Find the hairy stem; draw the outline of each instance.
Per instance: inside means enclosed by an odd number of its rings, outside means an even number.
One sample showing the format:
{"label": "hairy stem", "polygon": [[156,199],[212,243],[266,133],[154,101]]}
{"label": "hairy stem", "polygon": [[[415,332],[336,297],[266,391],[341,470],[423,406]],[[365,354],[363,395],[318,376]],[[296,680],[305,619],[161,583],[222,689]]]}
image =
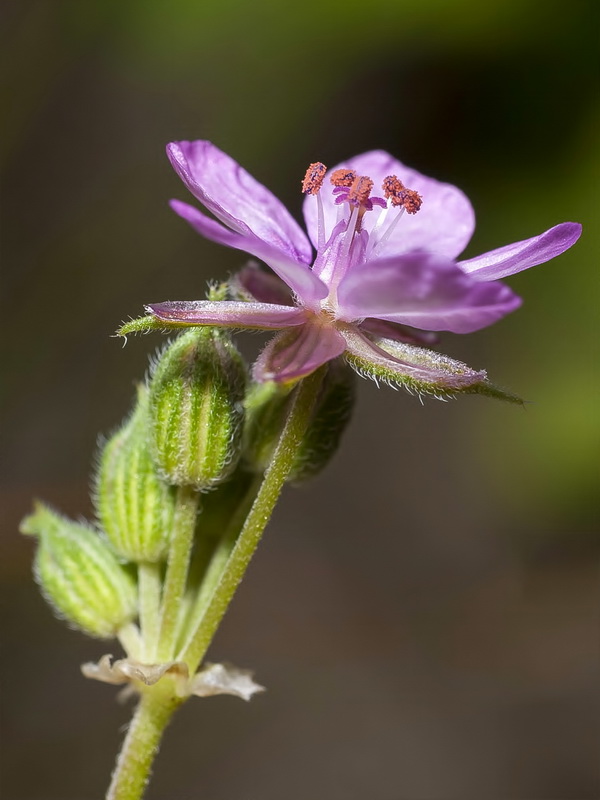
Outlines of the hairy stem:
{"label": "hairy stem", "polygon": [[176,659],[187,661],[186,655],[193,646],[197,633],[215,592],[244,522],[255,500],[263,481],[262,476],[258,476],[250,485],[215,548],[205,573],[198,593],[186,624],[186,630],[190,632],[188,638],[183,645]]}
{"label": "hairy stem", "polygon": [[174,518],[172,539],[169,552],[163,595],[157,656],[159,661],[169,660],[173,655],[176,637],[180,604],[184,594],[192,546],[200,495],[195,489],[189,486],[180,486],[177,490],[177,498]]}
{"label": "hairy stem", "polygon": [[130,725],[113,774],[111,783],[106,796],[106,800],[140,800],[149,779],[151,767],[158,750],[160,739],[174,712],[181,703],[182,699],[163,693],[149,692],[142,696]]}
{"label": "hairy stem", "polygon": [[133,623],[127,623],[117,632],[117,637],[128,657],[139,659],[142,655],[142,641],[138,627]]}
{"label": "hairy stem", "polygon": [[159,634],[161,586],[161,572],[160,565],[156,563],[143,562],[138,565],[138,583],[140,624],[143,642],[143,657],[146,663],[153,663],[156,658],[156,654]]}
{"label": "hairy stem", "polygon": [[182,658],[188,665],[192,675],[197,669],[245,572],[267,524],[287,478],[294,464],[299,446],[307,429],[322,380],[322,368],[302,381],[296,389],[292,399],[289,413],[278,443],[261,485],[235,544],[228,557],[196,630],[192,636]]}

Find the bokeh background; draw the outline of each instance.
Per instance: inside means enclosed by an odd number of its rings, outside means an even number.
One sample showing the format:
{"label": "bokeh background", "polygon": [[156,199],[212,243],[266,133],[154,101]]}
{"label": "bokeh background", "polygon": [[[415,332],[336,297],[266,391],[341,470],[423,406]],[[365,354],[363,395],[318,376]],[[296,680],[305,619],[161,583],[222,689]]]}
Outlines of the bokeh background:
{"label": "bokeh background", "polygon": [[415,1],[137,0],[15,0],[3,3],[3,349],[2,547],[3,621],[3,795],[9,800],[91,800],[102,795],[130,709],[117,705],[113,688],[83,680],[78,665],[118,646],[88,640],[54,620],[30,578],[32,542],[16,533],[34,495],[75,516],[89,514],[88,483],[98,432],[110,432],[124,415],[159,337],[132,338],[125,349],[110,335],[121,320],[139,314],[145,301],[201,298],[208,278],[223,277],[243,263],[243,255],[203,241],[167,208],[169,197],[189,198],[164,157],[164,144],[173,139],[208,138],[227,150],[300,215],[299,179],[314,159],[330,164],[368,148],[384,148],[425,173],[459,185],[472,198],[479,222],[468,256],[535,234],[565,219],[584,222],[584,236],[571,252],[508,281],[526,299],[523,309],[492,328],[468,337],[445,335],[441,350],[487,370],[492,378],[532,401],[525,410],[477,397],[439,404],[360,382],[359,405],[338,457],[318,480],[302,489],[288,490],[209,656],[252,667],[270,690],[247,706],[231,697],[191,701],[171,726],[158,761],[149,800],[306,800],[591,800],[600,796],[597,761],[598,719],[597,359],[598,247],[597,8],[595,0],[425,0]]}

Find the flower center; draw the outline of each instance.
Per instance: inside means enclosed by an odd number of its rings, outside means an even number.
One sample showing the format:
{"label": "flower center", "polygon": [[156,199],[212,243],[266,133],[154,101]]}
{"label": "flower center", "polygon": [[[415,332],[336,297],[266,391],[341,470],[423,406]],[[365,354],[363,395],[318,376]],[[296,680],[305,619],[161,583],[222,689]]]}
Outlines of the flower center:
{"label": "flower center", "polygon": [[355,232],[360,230],[362,219],[366,211],[371,211],[375,205],[385,208],[387,204],[383,198],[375,197],[370,197],[374,182],[369,176],[358,176],[354,170],[338,169],[331,176],[330,181],[334,187],[335,203],[341,206],[344,202],[349,204],[350,209],[358,208],[357,223]]}
{"label": "flower center", "polygon": [[[309,165],[302,183],[303,192],[314,196],[317,204],[317,256],[312,270],[330,286],[330,292],[324,303],[323,308],[334,309],[337,303],[337,286],[352,265],[378,259],[404,212],[411,214],[418,213],[423,199],[416,191],[409,189],[394,175],[385,176],[381,186],[384,197],[372,196],[374,182],[368,175],[359,175],[354,169],[340,168],[332,172],[330,176],[335,204],[338,208],[337,220],[332,230],[326,232],[322,190],[327,169],[320,161]],[[376,206],[380,209],[374,224],[365,229],[362,221],[366,213],[373,210]]]}
{"label": "flower center", "polygon": [[[343,207],[347,207],[348,223],[346,234],[351,239],[361,231],[364,214],[377,206],[382,209],[369,237],[370,241],[369,254],[381,250],[399,219],[405,211],[412,215],[421,210],[422,198],[417,192],[406,187],[396,175],[390,175],[384,178],[381,187],[385,198],[370,196],[375,182],[368,176],[357,174],[355,170],[340,167],[332,173],[330,177],[336,204],[340,207],[338,222],[343,218]],[[316,197],[318,212],[318,250],[322,250],[326,243],[327,238],[324,226],[324,212],[321,193],[327,168],[322,162],[315,162],[309,165],[302,183],[302,192]],[[387,214],[391,210],[395,210],[396,214]]]}

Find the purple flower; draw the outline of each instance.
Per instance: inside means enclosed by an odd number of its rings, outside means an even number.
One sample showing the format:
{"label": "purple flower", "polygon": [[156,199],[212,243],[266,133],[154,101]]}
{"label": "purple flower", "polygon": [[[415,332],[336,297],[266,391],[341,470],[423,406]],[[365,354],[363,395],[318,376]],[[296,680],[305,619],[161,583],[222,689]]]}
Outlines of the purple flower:
{"label": "purple flower", "polygon": [[522,304],[519,296],[498,280],[553,258],[575,244],[582,230],[578,223],[564,222],[539,235],[461,262],[456,260],[472,237],[475,221],[470,201],[457,187],[426,177],[379,150],[354,157],[328,172],[322,163],[311,164],[303,182],[305,219],[310,241],[283,205],[231,158],[207,141],[171,143],[166,150],[172,164],[190,191],[216,219],[181,201],[171,200],[171,208],[207,239],[248,252],[268,265],[277,276],[256,267],[247,267],[235,278],[240,301],[165,302],[148,306],[148,311],[167,326],[212,325],[280,331],[265,348],[254,366],[255,379],[284,382],[300,378],[344,353],[350,364],[360,372],[391,381],[454,391],[483,381],[486,375],[416,345],[430,343],[438,330],[466,334],[490,325]]}

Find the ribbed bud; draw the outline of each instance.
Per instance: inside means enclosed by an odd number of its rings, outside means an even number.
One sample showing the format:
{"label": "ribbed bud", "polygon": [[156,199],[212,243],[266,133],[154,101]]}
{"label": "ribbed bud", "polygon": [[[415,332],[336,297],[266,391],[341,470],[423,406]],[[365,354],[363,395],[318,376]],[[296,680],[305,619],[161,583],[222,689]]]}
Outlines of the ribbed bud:
{"label": "ribbed bud", "polygon": [[119,629],[136,616],[136,590],[134,581],[128,572],[118,561],[106,542],[90,526],[70,521],[38,503],[33,514],[22,521],[20,529],[22,533],[36,535],[40,539],[35,561],[35,575],[44,595],[57,614],[73,625],[89,635],[102,638],[110,638],[116,635]]}
{"label": "ribbed bud", "polygon": [[[296,459],[288,480],[297,484],[313,477],[326,466],[336,451],[345,428],[351,416],[355,398],[354,375],[342,362],[331,362],[323,382],[308,429],[298,451]],[[274,383],[256,384],[248,394],[246,402],[247,416],[245,435],[245,455],[248,462],[253,468],[262,471],[268,466],[284,426],[291,401],[291,390]]]}
{"label": "ribbed bud", "polygon": [[241,451],[241,435],[244,412],[243,403],[246,375],[242,359],[228,335],[211,326],[192,330],[183,334],[170,345],[156,365],[150,385],[150,414],[153,457],[161,475],[171,484],[195,486],[199,490],[208,488],[225,479],[235,467]]}
{"label": "ribbed bud", "polygon": [[148,389],[144,386],[139,386],[137,404],[132,415],[118,432],[113,435],[103,448],[96,483],[95,503],[100,522],[117,553],[129,561],[140,562],[156,562],[166,557],[174,512],[174,490],[159,478],[150,452],[149,437]]}

